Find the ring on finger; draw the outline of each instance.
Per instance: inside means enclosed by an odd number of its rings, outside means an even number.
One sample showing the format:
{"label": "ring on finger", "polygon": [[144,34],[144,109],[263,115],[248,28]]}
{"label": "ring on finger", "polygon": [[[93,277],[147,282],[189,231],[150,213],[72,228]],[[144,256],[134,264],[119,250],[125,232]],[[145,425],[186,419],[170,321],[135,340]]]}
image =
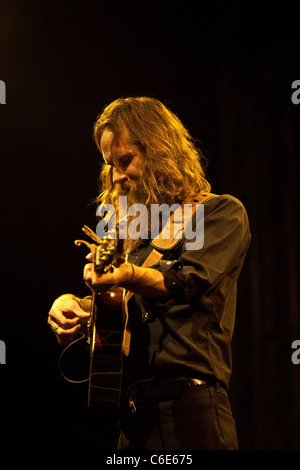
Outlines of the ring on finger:
{"label": "ring on finger", "polygon": [[55,333],[56,333],[56,332],[59,327],[59,325],[54,325],[56,326],[51,326],[52,331]]}

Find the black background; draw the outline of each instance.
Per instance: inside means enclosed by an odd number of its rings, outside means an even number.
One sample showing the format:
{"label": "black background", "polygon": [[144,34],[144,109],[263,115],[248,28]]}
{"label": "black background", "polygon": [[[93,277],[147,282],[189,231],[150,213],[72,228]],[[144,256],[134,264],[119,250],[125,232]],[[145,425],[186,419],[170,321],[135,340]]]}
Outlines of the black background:
{"label": "black background", "polygon": [[214,193],[230,193],[241,199],[248,210],[253,240],[240,280],[236,328],[233,344],[234,367],[231,385],[232,404],[238,427],[241,450],[300,449],[299,418],[300,367],[291,362],[291,343],[300,337],[298,284],[299,280],[298,218],[299,182],[298,164],[300,107],[291,102],[291,83],[299,78],[299,31],[296,2],[268,4],[248,2],[105,2],[100,0],[47,2],[13,0],[0,3],[0,79],[6,83],[6,104],[0,107],[1,200],[1,268],[0,339],[6,343],[7,364],[0,366],[1,443],[5,449],[33,449],[88,448],[85,435],[86,388],[65,383],[57,371],[57,361],[60,350],[46,323],[48,311],[54,298],[64,292],[87,293],[82,280],[83,252],[74,246],[73,240],[81,236],[81,225],[95,226],[95,206],[90,204],[97,193],[100,157],[92,138],[92,126],[104,106],[120,96],[147,95],[160,99],[178,115],[194,137],[201,141],[209,159],[208,174]]}

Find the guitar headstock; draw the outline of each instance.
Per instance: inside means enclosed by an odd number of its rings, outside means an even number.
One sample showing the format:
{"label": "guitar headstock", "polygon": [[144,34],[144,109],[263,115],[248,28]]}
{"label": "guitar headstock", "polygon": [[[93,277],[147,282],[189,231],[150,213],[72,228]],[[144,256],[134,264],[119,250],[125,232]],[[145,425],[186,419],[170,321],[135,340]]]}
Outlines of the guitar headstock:
{"label": "guitar headstock", "polygon": [[84,240],[74,240],[75,245],[79,246],[84,243],[90,250],[91,254],[91,261],[93,262],[95,271],[101,274],[108,271],[113,269],[118,266],[125,261],[125,257],[123,253],[123,243],[120,241],[118,227],[116,228],[116,232],[102,239],[100,239],[89,227],[85,226],[81,229],[96,243],[90,243]]}

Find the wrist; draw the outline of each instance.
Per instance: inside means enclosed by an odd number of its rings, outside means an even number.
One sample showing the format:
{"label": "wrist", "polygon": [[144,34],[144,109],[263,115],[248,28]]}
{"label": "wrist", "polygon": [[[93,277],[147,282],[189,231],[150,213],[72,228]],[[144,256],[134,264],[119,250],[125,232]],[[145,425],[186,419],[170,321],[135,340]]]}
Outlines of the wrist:
{"label": "wrist", "polygon": [[126,288],[126,287],[130,285],[133,280],[135,273],[135,268],[133,264],[126,262],[124,263],[123,263],[122,267],[124,271],[123,277],[123,281],[119,284],[121,285]]}

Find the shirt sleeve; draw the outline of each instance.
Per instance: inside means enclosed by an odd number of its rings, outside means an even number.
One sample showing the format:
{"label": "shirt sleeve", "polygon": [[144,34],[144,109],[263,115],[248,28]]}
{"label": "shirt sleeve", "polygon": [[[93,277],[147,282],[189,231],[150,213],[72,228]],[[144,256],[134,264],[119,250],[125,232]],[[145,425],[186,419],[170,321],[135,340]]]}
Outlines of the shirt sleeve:
{"label": "shirt sleeve", "polygon": [[214,197],[204,205],[204,242],[202,248],[198,250],[186,250],[187,240],[183,239],[181,255],[175,260],[161,260],[157,268],[163,273],[166,286],[174,293],[174,297],[181,298],[184,302],[189,303],[195,298],[204,295],[208,295],[224,277],[241,268],[250,242],[250,233],[248,217],[245,208],[239,200],[228,195]]}

